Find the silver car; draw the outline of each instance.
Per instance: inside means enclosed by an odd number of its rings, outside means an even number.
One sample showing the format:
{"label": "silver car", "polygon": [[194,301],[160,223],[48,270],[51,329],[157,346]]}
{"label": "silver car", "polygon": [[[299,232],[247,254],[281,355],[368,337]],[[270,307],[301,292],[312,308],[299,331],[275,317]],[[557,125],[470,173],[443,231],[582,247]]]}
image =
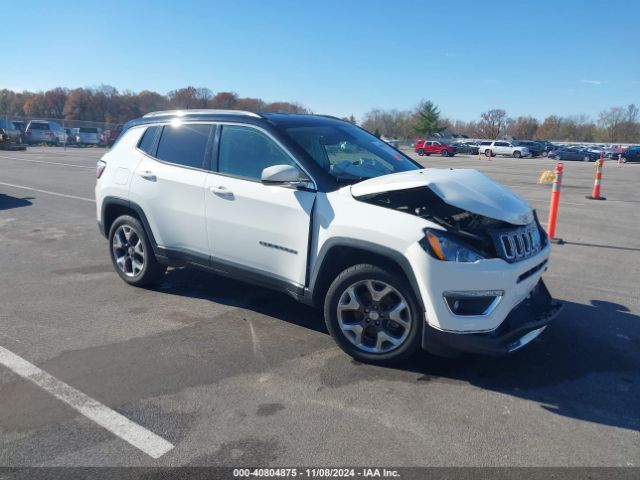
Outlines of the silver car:
{"label": "silver car", "polygon": [[100,145],[100,129],[95,127],[80,127],[78,130],[78,145]]}
{"label": "silver car", "polygon": [[57,145],[62,143],[65,141],[66,135],[62,127],[58,124],[54,122],[43,120],[33,120],[28,123],[25,133],[25,136],[27,143],[32,144],[45,143],[51,145]]}

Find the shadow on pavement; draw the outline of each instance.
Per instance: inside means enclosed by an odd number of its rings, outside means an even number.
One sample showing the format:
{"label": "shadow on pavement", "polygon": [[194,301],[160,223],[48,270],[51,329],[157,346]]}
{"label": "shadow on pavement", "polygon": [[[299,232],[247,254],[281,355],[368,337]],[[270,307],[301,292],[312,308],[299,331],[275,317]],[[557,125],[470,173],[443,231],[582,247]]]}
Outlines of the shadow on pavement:
{"label": "shadow on pavement", "polygon": [[[640,431],[640,324],[640,317],[630,312],[626,306],[594,299],[589,305],[566,301],[564,311],[539,339],[523,350],[507,357],[496,358],[471,355],[465,355],[455,359],[447,359],[421,353],[403,364],[385,368],[344,361],[351,368],[361,368],[362,382],[368,377],[391,379],[399,375],[398,370],[417,374],[419,383],[444,380],[463,382],[482,388],[540,403],[543,408],[559,415],[596,423]],[[284,294],[267,290],[205,273],[188,270],[172,270],[167,275],[167,279],[161,288],[165,293],[207,299],[215,302],[244,308],[319,332],[327,332],[321,311],[301,304]]]}
{"label": "shadow on pavement", "polygon": [[19,198],[4,194],[0,192],[0,210],[7,210],[15,208],[30,206],[33,204],[30,200],[34,199],[34,197],[29,197]]}

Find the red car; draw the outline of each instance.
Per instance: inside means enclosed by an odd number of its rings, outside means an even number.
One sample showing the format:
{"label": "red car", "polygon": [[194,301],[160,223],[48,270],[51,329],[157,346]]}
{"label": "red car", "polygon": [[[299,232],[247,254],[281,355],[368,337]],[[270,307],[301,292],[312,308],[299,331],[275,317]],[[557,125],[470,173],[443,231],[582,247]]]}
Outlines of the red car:
{"label": "red car", "polygon": [[116,127],[105,132],[107,146],[112,146],[115,142],[122,130],[123,125],[121,125],[116,126]]}
{"label": "red car", "polygon": [[453,156],[456,152],[456,147],[442,143],[438,141],[428,141],[420,139],[416,143],[414,151],[421,156],[425,155],[438,154],[444,157]]}

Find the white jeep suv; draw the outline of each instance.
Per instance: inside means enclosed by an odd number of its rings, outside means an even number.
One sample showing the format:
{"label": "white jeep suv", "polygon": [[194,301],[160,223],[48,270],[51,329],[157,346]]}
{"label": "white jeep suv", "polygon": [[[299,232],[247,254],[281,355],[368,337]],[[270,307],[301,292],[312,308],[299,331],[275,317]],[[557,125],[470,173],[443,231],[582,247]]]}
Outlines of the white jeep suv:
{"label": "white jeep suv", "polygon": [[479,154],[485,154],[486,157],[501,155],[510,156],[517,158],[530,156],[530,152],[529,148],[523,145],[516,145],[507,141],[481,141],[479,147]]}
{"label": "white jeep suv", "polygon": [[397,362],[421,348],[444,355],[459,351],[500,354],[514,352],[539,335],[560,310],[561,305],[552,300],[540,277],[547,267],[551,247],[531,208],[522,199],[475,170],[424,169],[405,155],[357,126],[326,116],[203,110],[154,113],[128,123],[113,148],[98,161],[96,193],[98,225],[109,242],[109,254],[118,275],[129,284],[140,286],[161,281],[167,267],[197,267],[284,292],[308,304],[323,307],[328,329],[340,348],[358,360],[377,363]]}

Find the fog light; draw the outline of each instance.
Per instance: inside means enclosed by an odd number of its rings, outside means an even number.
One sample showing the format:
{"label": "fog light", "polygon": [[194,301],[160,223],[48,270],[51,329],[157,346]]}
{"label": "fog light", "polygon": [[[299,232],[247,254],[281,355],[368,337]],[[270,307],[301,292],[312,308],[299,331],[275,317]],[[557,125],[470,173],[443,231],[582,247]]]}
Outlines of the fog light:
{"label": "fog light", "polygon": [[452,314],[462,316],[479,316],[488,315],[497,307],[504,295],[504,291],[500,290],[488,290],[484,291],[445,291],[443,297],[447,306]]}

